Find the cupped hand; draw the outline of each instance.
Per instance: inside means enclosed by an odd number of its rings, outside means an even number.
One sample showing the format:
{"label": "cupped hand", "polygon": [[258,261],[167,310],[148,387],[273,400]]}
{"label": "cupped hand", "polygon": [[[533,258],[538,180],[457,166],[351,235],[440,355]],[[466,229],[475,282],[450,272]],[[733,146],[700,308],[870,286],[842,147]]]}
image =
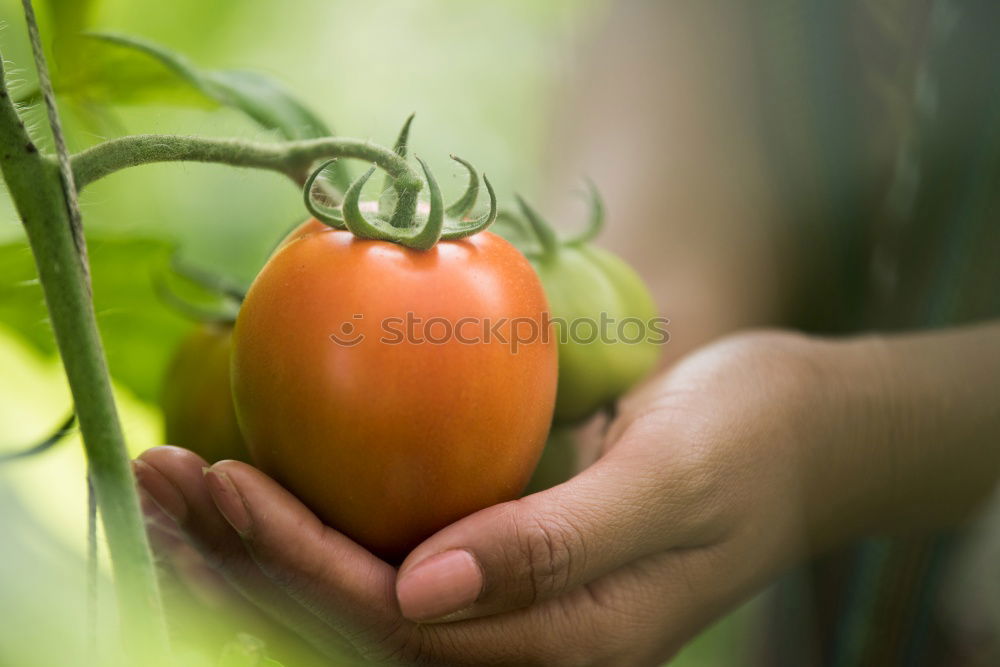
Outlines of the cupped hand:
{"label": "cupped hand", "polygon": [[[852,443],[863,443],[869,435],[854,417],[865,413],[867,397],[855,395],[841,379],[845,365],[866,363],[864,355],[795,335],[762,333],[731,338],[697,352],[628,399],[607,432],[598,460],[570,480],[543,492],[479,511],[441,530],[413,551],[397,571],[319,519],[291,494],[254,467],[228,460],[209,467],[193,453],[170,446],[144,452],[135,469],[141,485],[205,559],[250,601],[328,654],[387,664],[643,665],[661,663],[699,630],[808,551],[834,543],[865,528],[856,500],[878,490],[879,462],[852,455]],[[845,476],[853,481],[849,493],[835,493]]]}

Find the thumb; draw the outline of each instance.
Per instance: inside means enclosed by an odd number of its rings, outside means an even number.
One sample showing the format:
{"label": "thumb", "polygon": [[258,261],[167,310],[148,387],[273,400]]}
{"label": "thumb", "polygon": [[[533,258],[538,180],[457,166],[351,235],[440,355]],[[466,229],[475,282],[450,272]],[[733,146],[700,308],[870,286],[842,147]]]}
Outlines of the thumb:
{"label": "thumb", "polygon": [[461,620],[517,609],[569,591],[638,558],[679,544],[685,537],[685,500],[673,494],[680,491],[669,475],[623,442],[580,475],[559,486],[521,499],[487,508],[444,528],[415,549],[402,564],[396,582],[397,597],[403,616],[421,622]]}

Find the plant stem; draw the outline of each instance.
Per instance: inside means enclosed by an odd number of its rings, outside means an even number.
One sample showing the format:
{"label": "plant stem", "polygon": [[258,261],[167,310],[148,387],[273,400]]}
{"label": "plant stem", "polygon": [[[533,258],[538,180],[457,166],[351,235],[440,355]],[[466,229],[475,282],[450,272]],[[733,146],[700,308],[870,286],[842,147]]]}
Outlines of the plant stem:
{"label": "plant stem", "polygon": [[69,206],[57,161],[38,153],[10,99],[0,66],[0,167],[12,198],[25,227],[34,257],[56,340],[70,386],[112,560],[124,636],[133,648],[140,645],[160,656],[168,656],[169,648],[157,581],[112,392],[110,380],[93,308],[89,278],[79,239],[74,237]]}
{"label": "plant stem", "polygon": [[301,186],[309,176],[311,165],[319,159],[333,157],[361,159],[376,164],[393,177],[397,190],[419,191],[422,186],[421,179],[405,160],[394,152],[371,142],[339,137],[283,142],[263,143],[238,140],[174,135],[133,135],[103,142],[72,157],[72,164],[75,181],[79,189],[101,178],[124,168],[157,162],[180,161],[195,161],[226,164],[233,166],[273,170],[286,175]]}
{"label": "plant stem", "polygon": [[422,187],[422,181],[403,158],[393,151],[368,141],[336,137],[274,143],[261,143],[236,140],[174,135],[134,135],[103,142],[72,157],[72,168],[75,181],[79,188],[121,169],[148,163],[172,161],[196,161],[226,164],[231,166],[268,169],[285,174],[301,187],[309,178],[311,165],[320,159],[332,157],[361,159],[378,165],[392,177],[396,193],[396,206],[389,223],[392,227],[405,228],[414,225],[418,194]]}

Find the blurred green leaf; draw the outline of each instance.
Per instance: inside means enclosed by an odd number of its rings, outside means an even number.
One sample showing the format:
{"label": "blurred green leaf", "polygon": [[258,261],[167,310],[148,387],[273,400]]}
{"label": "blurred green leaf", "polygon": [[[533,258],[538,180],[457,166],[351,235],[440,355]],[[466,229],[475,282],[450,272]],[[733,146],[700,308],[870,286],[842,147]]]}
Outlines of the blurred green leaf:
{"label": "blurred green leaf", "polygon": [[279,131],[284,137],[291,140],[314,138],[332,135],[332,131],[316,116],[299,102],[280,85],[266,77],[255,72],[234,70],[206,72],[205,82],[211,85],[221,103],[241,110],[263,127]]}
{"label": "blurred green leaf", "polygon": [[49,28],[51,32],[47,40],[52,46],[57,61],[65,61],[72,57],[83,33],[89,25],[93,10],[96,3],[92,0],[46,0],[45,5],[49,18]]}
{"label": "blurred green leaf", "polygon": [[71,411],[68,417],[51,433],[43,439],[27,447],[21,445],[14,448],[5,447],[0,453],[0,464],[43,454],[64,440],[73,432],[76,419],[76,413]]}
{"label": "blurred green leaf", "polygon": [[[235,70],[204,70],[197,67],[185,57],[141,38],[111,33],[92,33],[92,37],[107,46],[106,53],[116,53],[120,62],[143,60],[157,62],[173,75],[175,81],[183,82],[202,95],[205,100],[242,111],[263,127],[277,131],[286,139],[300,139],[327,136],[332,133],[326,124],[297,100],[284,87],[260,74]],[[127,103],[130,92],[128,86],[110,85],[106,99],[111,102]],[[114,68],[100,67],[102,77],[108,82],[119,76]],[[157,87],[146,84],[145,94],[156,94]],[[124,83],[139,84],[127,75]]]}
{"label": "blurred green leaf", "polygon": [[[96,313],[112,376],[143,399],[153,401],[158,396],[161,377],[169,356],[180,339],[191,326],[187,321],[164,305],[155,295],[152,276],[168,269],[172,246],[163,240],[104,238],[91,236],[88,241]],[[0,244],[0,321],[46,354],[55,354],[56,350],[32,256],[25,243]]]}
{"label": "blurred green leaf", "polygon": [[[238,70],[210,70],[200,68],[184,56],[144,39],[115,33],[88,33],[89,41],[80,47],[74,68],[62,68],[62,76],[56,84],[58,92],[77,103],[125,105],[158,104],[208,108],[226,107],[240,111],[265,129],[277,132],[284,139],[295,140],[332,136],[332,129],[283,86],[266,76],[254,72]],[[343,191],[350,183],[349,175],[342,163],[336,163],[331,170],[331,181]]]}
{"label": "blurred green leaf", "polygon": [[208,97],[164,62],[132,48],[92,38],[81,44],[78,52],[79,60],[72,65],[62,64],[55,86],[60,97],[68,97],[75,102],[84,101],[89,104],[137,105],[154,103],[175,106],[198,107],[208,109],[219,108],[219,100]]}

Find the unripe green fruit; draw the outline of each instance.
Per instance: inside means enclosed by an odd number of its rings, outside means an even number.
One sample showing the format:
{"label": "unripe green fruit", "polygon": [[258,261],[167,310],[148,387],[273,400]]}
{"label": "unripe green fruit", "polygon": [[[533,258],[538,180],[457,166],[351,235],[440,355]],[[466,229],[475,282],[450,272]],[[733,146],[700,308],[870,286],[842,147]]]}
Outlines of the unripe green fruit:
{"label": "unripe green fruit", "polygon": [[614,401],[649,374],[656,367],[661,355],[660,346],[666,341],[665,320],[658,319],[656,306],[648,288],[636,272],[619,257],[590,243],[603,226],[603,206],[592,184],[590,192],[592,210],[587,230],[575,239],[561,241],[547,223],[522,199],[518,198],[523,219],[505,211],[496,230],[501,233],[507,232],[511,241],[521,247],[535,268],[544,286],[554,324],[551,333],[558,337],[559,373],[555,418],[556,423],[571,423],[583,420]]}
{"label": "unripe green fruit", "polygon": [[656,365],[660,357],[660,348],[656,341],[656,332],[648,330],[650,321],[657,316],[656,307],[647,288],[635,271],[617,256],[589,244],[560,247],[553,256],[538,258],[533,262],[545,288],[552,316],[556,322],[552,333],[559,336],[559,374],[555,420],[564,423],[582,420],[616,399],[644,378]]}

